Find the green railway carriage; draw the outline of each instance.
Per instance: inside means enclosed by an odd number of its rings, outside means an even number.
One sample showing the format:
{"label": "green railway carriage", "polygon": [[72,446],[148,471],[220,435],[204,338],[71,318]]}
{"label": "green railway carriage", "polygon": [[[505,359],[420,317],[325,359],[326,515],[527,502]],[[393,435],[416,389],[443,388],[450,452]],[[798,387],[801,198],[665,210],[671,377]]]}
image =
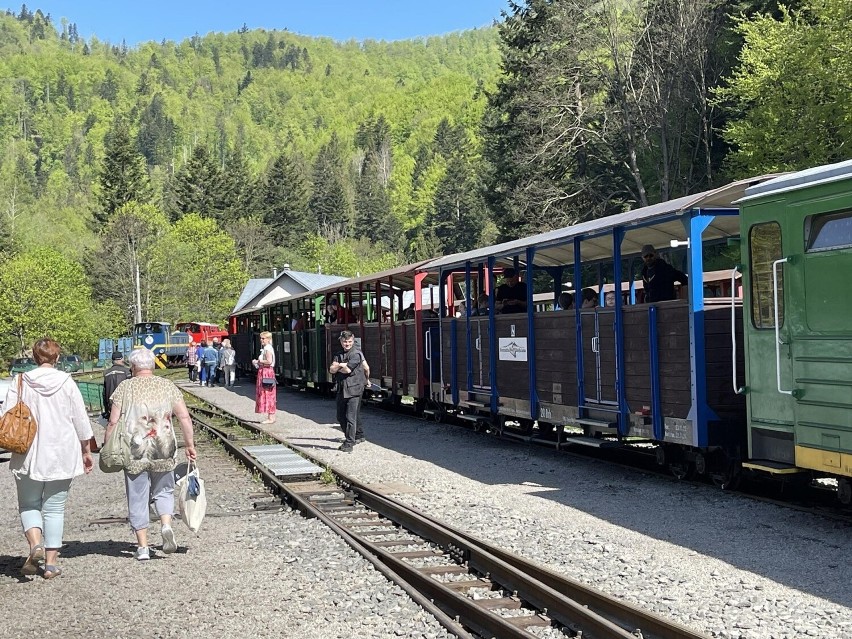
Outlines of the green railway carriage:
{"label": "green railway carriage", "polygon": [[852,160],[779,177],[748,189],[740,203],[744,298],[749,461],[745,466],[776,473],[810,470],[819,475],[838,478],[840,498],[846,503],[852,501],[852,348],[852,296],[849,291],[852,274]]}

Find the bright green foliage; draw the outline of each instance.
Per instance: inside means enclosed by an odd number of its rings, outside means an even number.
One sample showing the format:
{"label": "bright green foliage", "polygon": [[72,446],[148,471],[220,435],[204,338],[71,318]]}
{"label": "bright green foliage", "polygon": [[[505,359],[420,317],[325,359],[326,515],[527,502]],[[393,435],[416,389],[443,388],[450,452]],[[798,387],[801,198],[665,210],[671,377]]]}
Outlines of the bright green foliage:
{"label": "bright green foliage", "polygon": [[55,339],[69,352],[76,350],[87,352],[91,347],[91,339],[93,331],[91,289],[81,266],[53,249],[43,248],[21,253],[5,263],[0,271],[0,333],[4,350],[12,349],[16,352],[22,352],[31,347],[36,340],[44,336],[50,336]]}
{"label": "bright green foliage", "polygon": [[215,221],[192,212],[177,220],[152,250],[151,276],[151,297],[144,320],[167,321],[173,324],[182,320],[224,322],[248,277],[236,253],[234,241]]}
{"label": "bright green foliage", "polygon": [[[50,184],[63,185],[84,223],[102,222],[124,202],[150,200],[121,186],[122,171],[103,169],[108,142],[104,141],[114,122],[124,120],[128,128],[108,165],[136,169],[125,154],[130,148],[148,167],[155,203],[172,215],[192,211],[229,221],[263,212],[235,195],[233,185],[225,185],[224,199],[191,197],[173,178],[191,162],[202,145],[227,183],[234,150],[239,149],[249,180],[239,180],[243,170],[235,166],[233,183],[254,184],[273,160],[283,153],[313,165],[321,149],[337,135],[341,175],[315,200],[324,224],[339,226],[340,220],[325,220],[339,204],[344,208],[341,214],[350,229],[355,191],[352,167],[358,152],[355,141],[360,123],[382,121],[394,162],[384,183],[394,218],[410,228],[412,189],[410,174],[414,152],[430,143],[442,117],[463,123],[469,135],[476,137],[487,88],[493,85],[499,62],[496,31],[485,29],[402,42],[337,42],[279,31],[251,30],[197,37],[181,42],[147,43],[134,48],[80,40],[72,23],[58,35],[45,17],[0,15],[0,78],[0,149],[0,173],[17,179],[18,206],[26,215],[43,207],[41,200]],[[93,244],[91,237],[78,240],[72,252],[82,254]],[[14,182],[1,179],[0,196],[11,190]],[[102,175],[104,189],[92,189]]]}
{"label": "bright green foliage", "polygon": [[300,248],[298,256],[294,256],[292,264],[295,269],[310,272],[318,272],[349,277],[377,272],[393,268],[402,264],[402,259],[398,254],[380,251],[365,239],[357,240],[351,239],[339,240],[332,243],[320,236],[313,236],[305,241]]}
{"label": "bright green foliage", "polygon": [[847,0],[809,0],[799,12],[784,11],[780,20],[761,15],[740,23],[739,30],[745,41],[740,57],[740,64],[719,96],[732,105],[737,116],[725,129],[725,137],[736,148],[729,160],[734,173],[743,176],[777,171],[794,170],[847,159],[852,138],[852,47],[849,28],[852,18],[852,4]]}
{"label": "bright green foliage", "polygon": [[111,302],[123,311],[123,319],[127,330],[140,318],[147,316],[146,310],[148,306],[154,276],[151,266],[153,248],[169,229],[169,224],[164,214],[153,206],[131,202],[122,206],[112,217],[103,230],[100,240],[100,247],[88,261],[88,268],[96,299],[103,303]]}

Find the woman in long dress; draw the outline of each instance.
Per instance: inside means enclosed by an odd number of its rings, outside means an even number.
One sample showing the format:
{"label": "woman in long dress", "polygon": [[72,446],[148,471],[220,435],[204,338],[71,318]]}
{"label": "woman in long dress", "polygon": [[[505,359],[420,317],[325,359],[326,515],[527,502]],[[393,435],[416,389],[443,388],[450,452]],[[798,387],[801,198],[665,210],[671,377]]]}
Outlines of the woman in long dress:
{"label": "woman in long dress", "polygon": [[[277,386],[275,382],[275,354],[272,345],[272,333],[263,331],[260,335],[262,349],[258,358],[252,361],[258,372],[256,382],[256,400],[255,413],[260,414],[266,414],[268,418],[260,423],[267,424],[275,423],[277,398]],[[263,379],[272,380],[272,385],[263,386]]]}

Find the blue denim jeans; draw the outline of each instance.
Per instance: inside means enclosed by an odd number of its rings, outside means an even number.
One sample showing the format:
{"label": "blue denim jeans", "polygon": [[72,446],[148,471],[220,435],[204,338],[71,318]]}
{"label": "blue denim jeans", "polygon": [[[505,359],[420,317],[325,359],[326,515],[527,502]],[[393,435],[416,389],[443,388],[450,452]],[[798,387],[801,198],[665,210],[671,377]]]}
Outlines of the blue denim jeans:
{"label": "blue denim jeans", "polygon": [[46,548],[59,549],[62,545],[65,506],[72,479],[48,481],[31,480],[27,475],[15,475],[18,500],[18,507],[24,532],[33,528],[38,528],[42,530],[43,542]]}

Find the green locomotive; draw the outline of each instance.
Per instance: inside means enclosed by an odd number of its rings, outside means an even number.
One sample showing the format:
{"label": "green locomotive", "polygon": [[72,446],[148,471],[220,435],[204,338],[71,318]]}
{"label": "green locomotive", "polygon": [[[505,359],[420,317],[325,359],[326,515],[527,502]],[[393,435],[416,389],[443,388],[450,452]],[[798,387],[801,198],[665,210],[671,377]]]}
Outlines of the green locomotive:
{"label": "green locomotive", "polygon": [[746,468],[778,474],[807,472],[816,476],[836,478],[839,496],[843,503],[852,504],[852,296],[849,291],[852,274],[852,160],[777,177],[746,190],[745,197],[739,201],[744,291],[744,327],[749,460],[743,464]]}

